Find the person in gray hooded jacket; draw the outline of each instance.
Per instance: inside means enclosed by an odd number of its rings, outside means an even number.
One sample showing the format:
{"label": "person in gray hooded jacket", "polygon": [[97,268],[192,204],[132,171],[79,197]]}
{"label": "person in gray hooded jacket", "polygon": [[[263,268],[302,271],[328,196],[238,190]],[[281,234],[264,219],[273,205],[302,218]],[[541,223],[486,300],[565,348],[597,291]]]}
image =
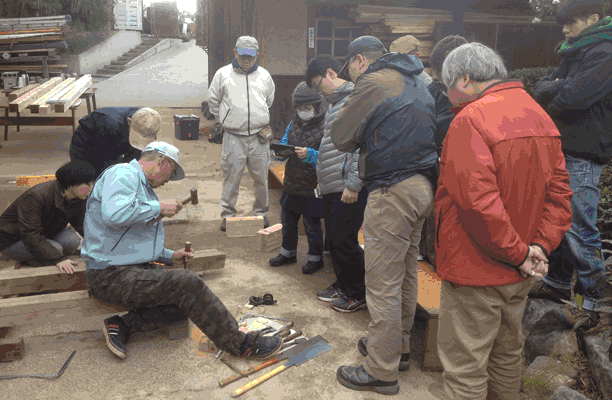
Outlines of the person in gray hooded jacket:
{"label": "person in gray hooded jacket", "polygon": [[329,56],[322,55],[315,58],[309,63],[306,74],[306,83],[315,89],[331,104],[325,116],[325,128],[318,154],[317,165],[317,176],[325,207],[326,237],[331,238],[329,249],[333,267],[337,279],[331,286],[317,293],[318,299],[331,303],[332,308],[340,312],[351,313],[365,308],[365,264],[364,253],[358,241],[358,234],[364,219],[364,212],[367,201],[368,191],[359,177],[358,164],[358,150],[351,153],[337,151],[330,138],[330,129],[332,122],[353,88],[353,83],[339,78],[338,73],[343,67],[337,60]]}

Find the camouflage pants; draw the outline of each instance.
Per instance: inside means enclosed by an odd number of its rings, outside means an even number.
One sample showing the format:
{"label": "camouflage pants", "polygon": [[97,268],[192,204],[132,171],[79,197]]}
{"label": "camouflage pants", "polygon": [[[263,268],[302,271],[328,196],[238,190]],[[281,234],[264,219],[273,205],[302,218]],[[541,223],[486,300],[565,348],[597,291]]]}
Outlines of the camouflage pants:
{"label": "camouflage pants", "polygon": [[90,296],[110,304],[121,306],[130,311],[121,317],[125,324],[130,327],[130,332],[149,331],[164,323],[170,323],[187,317],[219,348],[233,355],[239,355],[239,349],[246,336],[240,331],[236,320],[216,295],[211,291],[200,277],[191,271],[183,269],[168,269],[162,266],[153,264],[143,264],[131,266],[112,266],[100,270],[86,269],[85,278]]}

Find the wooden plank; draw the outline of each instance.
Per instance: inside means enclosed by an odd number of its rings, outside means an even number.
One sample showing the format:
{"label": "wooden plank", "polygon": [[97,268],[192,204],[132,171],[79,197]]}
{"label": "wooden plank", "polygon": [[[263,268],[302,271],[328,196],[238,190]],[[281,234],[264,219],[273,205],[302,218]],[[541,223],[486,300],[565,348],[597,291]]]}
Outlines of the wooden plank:
{"label": "wooden plank", "polygon": [[433,19],[421,18],[408,18],[406,19],[387,19],[383,20],[383,24],[389,27],[418,25],[419,26],[434,26],[437,21]]}
{"label": "wooden plank", "polygon": [[[70,86],[68,92],[60,99],[57,101],[61,104],[55,104],[55,112],[59,113],[63,113],[65,112],[78,101],[80,96],[89,89],[93,83],[91,75],[85,75],[77,80],[74,84]],[[52,103],[51,101],[47,101],[48,103]]]}
{"label": "wooden plank", "polygon": [[357,6],[357,13],[360,14],[368,13],[371,14],[389,14],[412,15],[451,15],[453,14],[449,11],[441,9],[428,9],[422,8],[404,7],[382,6],[361,4]]}
{"label": "wooden plank", "polygon": [[4,52],[13,53],[21,53],[40,52],[53,52],[57,49],[51,48],[42,48],[44,49],[40,49],[20,50],[13,50],[3,51],[4,54]]}
{"label": "wooden plank", "polygon": [[41,176],[17,176],[16,181],[16,185],[19,187],[32,187],[40,183],[46,182],[52,180],[56,180],[55,175],[43,175]]}
{"label": "wooden plank", "polygon": [[268,177],[269,189],[282,189],[284,180],[285,164],[272,164],[270,167]]}
{"label": "wooden plank", "polygon": [[417,302],[421,309],[427,313],[430,318],[437,317],[439,313],[441,286],[442,280],[439,278],[432,265],[426,261],[420,260],[417,267],[418,273],[418,297]]}
{"label": "wooden plank", "polygon": [[[6,27],[0,26],[0,36],[5,35],[15,34],[34,33],[61,33],[61,29],[53,27],[44,27],[36,28],[21,25],[17,26]],[[5,29],[10,28],[10,31]]]}
{"label": "wooden plank", "polygon": [[[0,114],[0,125],[17,126],[72,126],[74,121],[72,116],[68,117],[5,117]],[[40,113],[40,107],[39,110]]]}
{"label": "wooden plank", "polygon": [[260,245],[260,252],[270,252],[280,247],[282,243],[282,224],[277,224],[265,229],[258,231],[257,236],[259,237]]}
{"label": "wooden plank", "polygon": [[14,57],[7,60],[1,59],[0,58],[0,63],[3,64],[10,64],[18,62],[26,62],[49,61],[60,61],[62,57],[58,56],[22,56],[18,57]]}
{"label": "wooden plank", "polygon": [[79,291],[51,294],[5,299],[0,300],[0,326],[14,326],[35,323],[39,324],[61,320],[64,318],[71,318],[75,317],[84,318],[126,311],[123,307],[108,304],[100,301],[94,298],[90,298],[86,290]]}
{"label": "wooden plank", "polygon": [[86,289],[86,285],[84,275],[86,268],[85,263],[83,262],[76,266],[74,274],[68,274],[60,271],[56,266],[33,268],[24,268],[16,270],[3,270],[0,274],[0,295],[4,296],[8,295],[36,293],[48,290],[69,290],[73,291]]}
{"label": "wooden plank", "polygon": [[38,21],[42,22],[49,21],[67,21],[67,15],[63,15],[61,16],[51,16],[39,17],[17,18],[6,18],[0,19],[0,24],[13,23],[25,23]]}
{"label": "wooden plank", "polygon": [[48,92],[40,98],[30,105],[30,110],[34,113],[39,113],[39,107],[45,104],[49,98],[64,90],[74,82],[75,82],[76,78],[68,78],[59,85]]}
{"label": "wooden plank", "polygon": [[434,25],[423,25],[425,26],[417,25],[406,25],[404,26],[396,26],[388,27],[387,30],[389,33],[398,34],[412,34],[416,33],[421,34],[429,34],[433,36],[434,30]]}
{"label": "wooden plank", "polygon": [[[187,262],[187,269],[197,273],[220,269],[223,269],[225,265],[226,254],[213,249],[207,249],[205,250],[197,250],[193,259]],[[179,269],[185,267],[181,262],[172,266],[165,266],[169,269]]]}
{"label": "wooden plank", "polygon": [[437,372],[442,372],[443,368],[439,356],[437,345],[437,338],[439,323],[438,318],[431,318],[427,320],[425,332],[424,345],[423,351],[424,355],[422,367],[422,371]]}
{"label": "wooden plank", "polygon": [[25,354],[25,346],[23,338],[6,338],[8,331],[12,328],[8,327],[0,328],[0,362],[6,362],[18,360],[22,359]]}
{"label": "wooden plank", "polygon": [[7,95],[9,102],[11,102],[25,94],[41,85],[40,83],[32,83],[20,89],[18,89],[12,92],[7,93]]}
{"label": "wooden plank", "polygon": [[60,35],[38,36],[31,37],[21,38],[16,38],[12,39],[0,37],[0,44],[7,44],[18,43],[41,42],[54,42],[64,40],[64,34]]}
{"label": "wooden plank", "polygon": [[226,219],[226,238],[251,237],[255,237],[258,231],[264,228],[264,222],[263,217],[259,216],[255,216],[251,217],[235,217]]}
{"label": "wooden plank", "polygon": [[10,111],[15,112],[20,112],[46,93],[48,91],[60,84],[63,80],[62,76],[61,77],[53,78],[37,87],[33,90],[25,94],[20,97],[9,103]]}

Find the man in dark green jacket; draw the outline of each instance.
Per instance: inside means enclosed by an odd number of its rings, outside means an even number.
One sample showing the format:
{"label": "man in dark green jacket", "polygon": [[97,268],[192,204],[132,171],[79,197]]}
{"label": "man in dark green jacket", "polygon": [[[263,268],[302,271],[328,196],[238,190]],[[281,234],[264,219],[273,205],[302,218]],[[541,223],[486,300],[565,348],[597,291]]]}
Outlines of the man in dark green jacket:
{"label": "man in dark green jacket", "polygon": [[570,300],[573,274],[577,272],[576,292],[584,298],[582,309],[569,305],[562,309],[569,327],[587,317],[584,329],[597,324],[599,319],[597,310],[604,296],[605,267],[603,261],[599,230],[596,226],[597,208],[600,196],[598,185],[603,166],[612,159],[612,17],[604,17],[602,0],[567,0],[558,5],[557,20],[562,27],[567,39],[559,45],[558,52],[562,58],[559,66],[550,76],[538,82],[534,95],[552,118],[561,134],[562,146],[570,179],[570,187],[574,193],[571,204],[573,216],[572,226],[557,249],[550,254],[549,262],[550,268],[543,281],[536,284],[528,296],[535,298],[546,298],[562,303]]}
{"label": "man in dark green jacket", "polygon": [[399,391],[398,370],[409,369],[410,331],[414,322],[417,294],[417,259],[422,226],[432,207],[437,175],[438,158],[434,135],[436,129],[434,100],[424,82],[418,77],[423,71],[423,64],[416,56],[399,53],[387,53],[380,40],[371,36],[363,36],[351,42],[343,71],[347,70],[351,80],[355,86],[331,125],[330,134],[332,141],[337,150],[351,152],[359,148],[359,175],[369,192],[364,218],[365,273],[366,301],[372,320],[368,329],[369,336],[360,339],[358,347],[367,357],[364,365],[359,367],[341,366],[336,374],[343,385],[356,390],[368,390],[392,395]]}

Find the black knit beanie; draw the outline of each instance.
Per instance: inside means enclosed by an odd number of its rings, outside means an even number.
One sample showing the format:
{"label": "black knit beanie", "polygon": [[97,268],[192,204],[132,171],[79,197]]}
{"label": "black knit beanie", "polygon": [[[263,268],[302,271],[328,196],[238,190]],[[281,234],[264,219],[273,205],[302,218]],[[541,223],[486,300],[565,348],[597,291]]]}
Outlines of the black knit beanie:
{"label": "black knit beanie", "polygon": [[450,35],[440,40],[436,45],[435,45],[430,54],[429,59],[429,63],[432,69],[436,72],[441,73],[443,64],[446,57],[450,52],[464,44],[469,43],[468,40],[461,36],[457,35]]}
{"label": "black knit beanie", "polygon": [[297,86],[294,91],[292,95],[293,106],[296,107],[308,105],[312,105],[316,107],[320,106],[323,100],[323,99],[317,92],[314,88],[309,88],[306,83],[302,81]]}

